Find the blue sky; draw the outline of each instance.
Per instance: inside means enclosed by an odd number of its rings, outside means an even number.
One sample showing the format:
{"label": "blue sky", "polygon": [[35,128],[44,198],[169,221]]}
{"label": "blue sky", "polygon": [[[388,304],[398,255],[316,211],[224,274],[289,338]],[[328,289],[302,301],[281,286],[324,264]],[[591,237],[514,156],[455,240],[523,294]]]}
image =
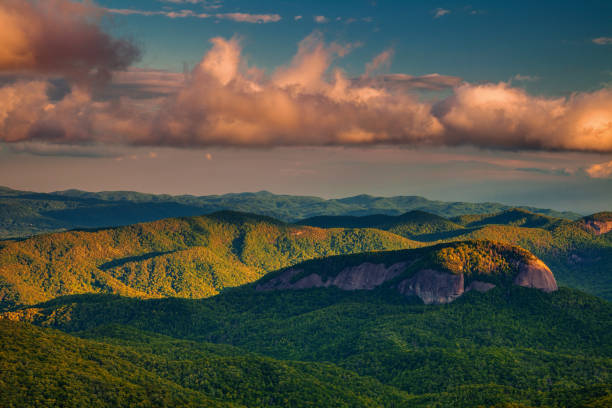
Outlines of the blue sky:
{"label": "blue sky", "polygon": [[93,191],[120,190],[197,195],[266,190],[278,193],[338,197],[365,193],[379,195],[421,195],[440,200],[491,201],[577,211],[585,213],[612,209],[612,1],[380,1],[99,0],[95,3],[66,0],[33,1],[6,0],[0,4],[0,20],[6,23],[0,38],[0,114],[0,185],[40,192],[76,188]]}
{"label": "blue sky", "polygon": [[[195,12],[223,13],[238,12],[258,14],[279,14],[280,22],[264,24],[250,24],[218,19],[172,18],[161,16],[114,16],[111,25],[112,31],[131,36],[141,43],[145,51],[141,66],[181,71],[185,62],[193,67],[210,47],[208,39],[216,36],[231,37],[238,34],[243,41],[245,53],[253,64],[271,69],[287,62],[295,52],[298,42],[315,30],[321,31],[329,41],[362,44],[338,63],[351,74],[361,74],[365,63],[390,46],[396,53],[388,71],[420,75],[436,73],[458,76],[468,81],[506,81],[517,75],[538,79],[524,84],[530,91],[554,95],[566,95],[572,92],[595,89],[612,80],[612,48],[593,43],[593,38],[612,37],[612,1],[475,1],[463,2],[354,0],[293,2],[285,1],[223,1],[217,9],[206,8],[206,3],[193,4],[146,0],[134,1],[113,1],[103,0],[98,3],[109,8],[156,11],[189,9]],[[323,24],[313,21],[316,16],[325,16],[329,21]],[[436,18],[436,10],[449,11]],[[297,22],[294,16],[303,16]]]}

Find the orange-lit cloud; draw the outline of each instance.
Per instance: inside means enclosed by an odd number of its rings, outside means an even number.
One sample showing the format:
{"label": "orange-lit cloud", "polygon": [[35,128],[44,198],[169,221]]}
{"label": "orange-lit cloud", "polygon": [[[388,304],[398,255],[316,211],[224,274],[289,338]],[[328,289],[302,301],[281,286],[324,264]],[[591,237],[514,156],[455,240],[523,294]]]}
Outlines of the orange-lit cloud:
{"label": "orange-lit cloud", "polygon": [[436,106],[435,113],[445,130],[445,143],[452,145],[472,144],[476,146],[492,148],[612,152],[612,89],[603,89],[595,92],[575,94],[567,98],[547,98],[531,96],[521,89],[512,87],[505,83],[477,85],[465,84],[456,87],[453,95]]}
{"label": "orange-lit cloud", "polygon": [[99,28],[98,21],[103,12],[89,1],[77,2],[66,0],[25,1],[21,0],[1,0],[0,5],[0,71],[10,72],[63,75],[82,81],[107,81],[113,71],[125,69],[139,57],[139,51],[131,42],[112,37]]}
{"label": "orange-lit cloud", "polygon": [[[418,77],[402,74],[372,75],[375,70],[388,61],[391,53],[378,55],[366,68],[364,75],[353,79],[334,66],[334,61],[349,52],[354,45],[326,44],[317,32],[301,42],[294,58],[268,75],[244,61],[239,39],[213,38],[211,49],[188,75],[134,69],[118,74],[111,87],[114,91],[102,99],[79,85],[59,100],[49,99],[47,83],[42,81],[18,82],[0,87],[0,140],[7,142],[39,141],[49,143],[90,143],[188,147],[229,146],[257,147],[280,146],[376,145],[445,146],[468,145],[490,149],[612,152],[612,90],[606,89],[588,93],[578,93],[566,98],[552,98],[533,96],[507,83],[469,84],[458,78],[434,74]],[[448,89],[452,94],[439,101],[424,101],[411,91],[415,89]],[[134,86],[151,92],[133,93]],[[122,88],[128,95],[116,97]]]}
{"label": "orange-lit cloud", "polygon": [[604,162],[605,163],[594,164],[585,169],[585,172],[592,178],[608,178],[612,177],[612,161]]}

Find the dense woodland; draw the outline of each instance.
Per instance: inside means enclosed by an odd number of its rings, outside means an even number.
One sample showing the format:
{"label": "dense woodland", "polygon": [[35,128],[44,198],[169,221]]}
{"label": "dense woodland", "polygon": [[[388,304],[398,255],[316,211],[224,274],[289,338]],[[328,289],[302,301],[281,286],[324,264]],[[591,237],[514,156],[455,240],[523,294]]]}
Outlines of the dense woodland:
{"label": "dense woodland", "polygon": [[[612,238],[611,234],[597,235],[584,226],[584,220],[573,221],[552,218],[517,209],[487,216],[467,216],[451,221],[436,215],[415,211],[397,217],[387,216],[346,217],[318,219],[313,224],[331,228],[311,227],[306,219],[299,225],[286,223],[268,217],[225,211],[206,216],[177,218],[108,229],[82,230],[40,235],[20,241],[0,241],[0,307],[5,310],[16,305],[37,303],[59,296],[84,293],[115,293],[128,296],[147,297],[173,296],[199,298],[215,295],[223,289],[252,282],[266,274],[305,260],[344,254],[423,247],[451,241],[484,240],[517,245],[530,251],[545,262],[553,271],[559,284],[581,289],[612,300]],[[445,255],[449,269],[451,257]]]}
{"label": "dense woodland", "polygon": [[[463,215],[451,219],[416,210],[400,215],[314,217],[292,225],[269,217],[225,211],[206,216],[175,218],[121,227],[45,234],[25,239],[0,241],[0,293],[3,310],[0,314],[0,407],[102,406],[337,407],[610,407],[612,400],[612,305],[606,299],[612,298],[612,233],[599,235],[587,226],[590,221],[609,222],[611,214],[603,213],[575,221],[541,215],[517,208],[496,213]],[[370,291],[344,291],[334,288],[259,292],[255,286],[294,265],[304,275],[314,271],[322,275],[365,262],[389,265],[402,260],[411,264],[404,274],[427,268],[497,283],[488,293],[469,292],[446,305],[424,305],[417,297],[405,297],[386,285]],[[553,294],[512,285],[518,263],[539,258],[547,262],[562,288]]]}
{"label": "dense woodland", "polygon": [[[43,327],[55,327],[80,338],[111,345],[101,350],[117,355],[118,368],[89,348],[66,357],[68,368],[70,359],[104,361],[102,369],[111,370],[126,383],[134,384],[135,368],[122,373],[120,364],[131,364],[181,387],[221,400],[260,406],[258,398],[279,397],[280,406],[345,406],[385,406],[500,406],[510,402],[523,406],[580,407],[584,406],[605,407],[612,396],[612,306],[607,302],[575,290],[565,289],[549,294],[515,286],[508,289],[497,288],[485,294],[471,293],[448,305],[425,305],[384,290],[348,292],[330,289],[259,293],[247,287],[230,290],[221,295],[202,300],[174,299],[142,300],[104,295],[90,295],[62,298],[9,315],[13,320],[26,320]],[[21,330],[39,333],[30,340],[36,344],[40,336],[60,336],[58,332],[7,321]],[[24,351],[23,358],[35,370],[47,367],[47,360],[25,356],[29,351]],[[62,335],[62,347],[81,344],[68,335]],[[170,398],[191,396],[186,392],[174,394],[169,385],[164,390]],[[54,339],[47,347],[55,347],[58,342]],[[22,340],[12,346],[21,349]],[[129,348],[131,354],[115,347]],[[22,376],[12,368],[15,377]]]}

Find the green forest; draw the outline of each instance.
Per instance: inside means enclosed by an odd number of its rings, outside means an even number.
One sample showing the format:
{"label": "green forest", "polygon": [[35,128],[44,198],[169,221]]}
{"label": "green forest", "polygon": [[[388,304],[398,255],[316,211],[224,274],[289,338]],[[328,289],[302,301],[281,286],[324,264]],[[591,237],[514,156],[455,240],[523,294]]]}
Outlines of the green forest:
{"label": "green forest", "polygon": [[[592,222],[609,222],[609,212],[571,221],[516,208],[496,213],[464,215],[450,218],[415,210],[400,215],[332,216],[310,218],[292,225],[266,216],[224,211],[205,216],[173,218],[127,226],[43,234],[24,239],[0,241],[0,337],[0,406],[23,407],[139,406],[144,407],[206,406],[249,407],[607,407],[612,403],[612,290],[612,237],[591,228]],[[401,262],[407,265],[401,274],[370,290],[341,290],[336,287],[261,291],[256,286],[295,268],[294,281],[315,273],[327,280],[342,271],[365,264],[390,266]],[[424,304],[419,298],[398,293],[398,282],[422,270],[465,276],[466,286],[472,279],[496,284],[484,294],[473,290],[446,304]],[[550,293],[512,284],[522,268],[541,259],[550,267],[561,289]]]}

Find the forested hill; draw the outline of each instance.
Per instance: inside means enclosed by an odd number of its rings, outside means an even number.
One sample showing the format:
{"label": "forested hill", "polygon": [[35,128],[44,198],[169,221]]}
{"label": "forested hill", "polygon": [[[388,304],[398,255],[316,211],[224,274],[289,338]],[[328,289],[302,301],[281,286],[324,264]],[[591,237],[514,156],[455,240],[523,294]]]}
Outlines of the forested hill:
{"label": "forested hill", "polygon": [[301,220],[300,224],[322,227],[367,227],[381,229],[427,244],[452,241],[471,240],[485,240],[509,243],[527,249],[543,260],[553,271],[560,284],[582,289],[612,301],[612,219],[612,213],[606,212],[591,215],[575,221],[538,214],[519,208],[513,208],[501,212],[489,214],[473,214],[460,216],[449,219],[419,211],[412,211],[398,216],[374,215],[360,217],[348,216],[322,216]]}
{"label": "forested hill", "polygon": [[388,232],[374,229],[326,229],[292,225],[268,217],[225,211],[206,216],[174,218],[122,227],[87,231],[82,230],[40,235],[20,241],[0,241],[0,304],[5,308],[17,304],[31,304],[63,295],[82,293],[117,293],[129,296],[154,297],[174,296],[199,298],[214,295],[224,288],[254,281],[265,273],[309,259],[331,255],[418,247],[422,244]]}
{"label": "forested hill", "polygon": [[[307,406],[438,407],[507,407],[605,408],[612,400],[612,304],[575,290],[563,288],[551,293],[512,285],[482,293],[471,292],[447,305],[425,305],[388,290],[344,291],[333,288],[262,292],[247,288],[235,288],[208,299],[159,299],[143,300],[114,296],[88,295],[63,298],[8,314],[2,317],[58,328],[81,338],[111,345],[106,347],[24,326],[30,341],[12,341],[12,337],[25,335],[8,332],[2,341],[4,353],[23,362],[31,375],[26,383],[17,363],[0,372],[0,396],[15,396],[26,402],[41,391],[36,378],[47,378],[52,385],[58,369],[56,355],[69,365],[78,361],[85,373],[75,378],[75,388],[112,370],[117,389],[126,390],[125,384],[133,382],[136,393],[144,380],[154,377],[172,381],[156,389],[168,398],[193,398],[188,390],[249,406]],[[221,348],[221,343],[267,356],[262,360],[232,348]],[[105,392],[105,381],[93,389],[96,394]],[[39,352],[40,340],[50,342]],[[60,384],[45,394],[64,389]],[[3,368],[13,359],[1,359]],[[118,361],[115,369],[107,362]],[[276,404],[266,402],[271,396]],[[287,360],[306,361],[297,364]]]}
{"label": "forested hill", "polygon": [[[290,222],[310,217],[325,215],[359,216],[373,214],[399,215],[409,211],[418,210],[447,217],[471,214],[494,213],[511,207],[497,203],[475,203],[435,201],[416,196],[376,197],[365,195],[336,199],[323,199],[318,197],[279,195],[265,192],[202,196],[184,195],[180,196],[156,195],[125,191],[94,193],[76,190],[70,190],[51,193],[36,193],[0,187],[0,238],[21,237],[46,232],[83,228],[120,226],[172,217],[201,215],[223,210],[231,210],[265,215]],[[574,213],[524,207],[533,212],[560,218],[576,219],[581,216]]]}
{"label": "forested hill", "polygon": [[496,214],[463,216],[453,221],[438,216],[417,211],[398,216],[336,217],[333,226],[365,226],[377,228],[324,228],[287,224],[269,217],[232,212],[221,212],[206,216],[166,219],[153,222],[99,230],[82,230],[40,235],[20,241],[0,241],[0,298],[3,309],[18,304],[31,304],[63,295],[83,293],[117,293],[129,296],[150,297],[176,296],[194,298],[212,296],[224,288],[252,282],[269,272],[313,258],[361,252],[412,248],[452,241],[484,240],[508,243],[527,249],[545,262],[554,273],[559,285],[578,288],[612,300],[612,234],[591,228],[593,218],[602,226],[608,219],[605,213],[574,221],[553,218],[515,209]]}

